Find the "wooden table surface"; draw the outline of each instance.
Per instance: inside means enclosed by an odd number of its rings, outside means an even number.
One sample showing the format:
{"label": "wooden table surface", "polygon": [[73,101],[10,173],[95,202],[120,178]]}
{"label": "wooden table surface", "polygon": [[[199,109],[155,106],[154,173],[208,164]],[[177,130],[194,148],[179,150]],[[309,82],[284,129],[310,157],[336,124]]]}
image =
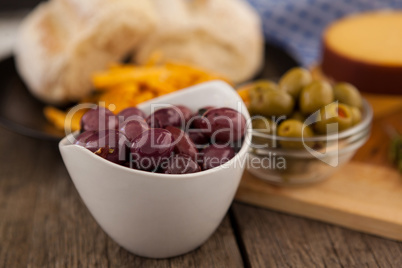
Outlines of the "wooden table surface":
{"label": "wooden table surface", "polygon": [[[106,235],[94,220],[80,198],[65,168],[58,151],[57,144],[22,136],[0,127],[0,267],[175,267],[366,267],[402,267],[402,243],[381,238],[314,221],[234,202],[219,228],[207,242],[195,251],[179,257],[161,260],[148,259],[136,256],[121,248]],[[378,119],[374,122],[373,134],[367,145],[358,152],[356,158],[376,164],[383,158],[388,143],[383,131],[382,120]],[[402,112],[388,116],[393,123],[401,122]]]}

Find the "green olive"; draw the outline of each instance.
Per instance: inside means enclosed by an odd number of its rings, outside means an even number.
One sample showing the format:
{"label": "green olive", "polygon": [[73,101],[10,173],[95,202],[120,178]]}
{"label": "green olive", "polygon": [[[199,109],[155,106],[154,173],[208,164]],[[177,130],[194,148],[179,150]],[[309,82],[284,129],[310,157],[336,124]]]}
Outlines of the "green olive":
{"label": "green olive", "polygon": [[361,122],[362,115],[360,109],[356,107],[350,107],[352,115],[352,122],[353,120],[352,124],[355,125],[356,125]]}
{"label": "green olive", "polygon": [[342,82],[343,83],[339,83],[334,86],[334,98],[340,102],[354,107],[361,108],[362,106],[362,98],[357,88],[352,85],[348,83]]}
{"label": "green olive", "polygon": [[316,131],[321,134],[325,134],[336,133],[345,130],[353,125],[353,117],[352,112],[349,106],[344,104],[338,103],[332,103],[320,109],[320,116],[314,126]]}
{"label": "green olive", "polygon": [[[257,117],[259,118],[254,118],[252,121],[252,127],[254,131],[264,134],[272,134],[276,132],[276,124],[271,120],[267,118],[263,117]],[[255,144],[263,145],[263,144],[271,146],[272,142],[270,139],[262,137],[263,136],[253,135],[252,143]]]}
{"label": "green olive", "polygon": [[299,98],[300,93],[303,88],[304,87],[312,82],[312,76],[310,72],[304,68],[296,67],[297,68],[293,68],[285,73],[281,78],[279,82],[280,89],[283,90],[288,93],[295,99]]}
{"label": "green olive", "polygon": [[271,90],[263,89],[258,94],[250,95],[250,102],[249,109],[252,114],[257,115],[261,115],[266,117],[288,115],[292,113],[294,106],[294,101],[292,97],[287,93],[283,91],[277,90]]}
{"label": "green olive", "polygon": [[249,87],[249,92],[250,98],[257,97],[263,92],[267,91],[268,90],[277,90],[279,89],[278,85],[274,82],[269,80],[265,80],[261,79],[253,82],[246,86]]}
{"label": "green olive", "polygon": [[259,117],[252,120],[252,124],[253,130],[266,134],[271,134],[275,132],[275,123],[271,120],[267,118],[263,117]]}
{"label": "green olive", "polygon": [[[279,125],[278,130],[277,132],[278,136],[284,137],[299,138],[305,138],[312,137],[315,135],[314,134],[310,127],[305,125],[301,122],[297,120],[291,119],[289,119],[284,121]],[[302,141],[286,141],[280,140],[279,142],[282,147],[288,149],[300,149],[304,148],[304,142]]]}
{"label": "green olive", "polygon": [[303,88],[300,94],[299,104],[301,112],[304,114],[310,114],[329,104],[333,102],[334,98],[333,91],[331,86],[328,82],[322,81],[314,81]]}

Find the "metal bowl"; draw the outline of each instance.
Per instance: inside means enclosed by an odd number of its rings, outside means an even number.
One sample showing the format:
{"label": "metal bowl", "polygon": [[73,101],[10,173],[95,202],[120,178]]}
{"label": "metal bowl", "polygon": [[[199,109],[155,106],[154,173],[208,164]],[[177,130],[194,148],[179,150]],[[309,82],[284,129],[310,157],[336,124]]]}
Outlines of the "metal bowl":
{"label": "metal bowl", "polygon": [[[318,182],[326,179],[352,158],[356,152],[369,138],[373,113],[372,109],[368,102],[364,100],[362,112],[362,121],[355,126],[342,132],[337,133],[324,136],[317,136],[310,138],[288,138],[264,134],[253,130],[253,138],[263,139],[267,148],[255,148],[255,146],[250,150],[247,168],[249,172],[261,179],[265,180],[271,183],[283,186],[300,185],[308,184]],[[284,149],[277,145],[281,141],[298,142],[302,142],[309,145],[302,149]]]}

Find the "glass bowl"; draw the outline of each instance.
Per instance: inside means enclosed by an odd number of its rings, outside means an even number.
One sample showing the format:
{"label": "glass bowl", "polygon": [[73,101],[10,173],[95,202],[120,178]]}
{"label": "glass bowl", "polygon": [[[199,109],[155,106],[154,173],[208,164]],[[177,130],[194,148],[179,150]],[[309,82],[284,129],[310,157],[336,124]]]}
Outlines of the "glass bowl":
{"label": "glass bowl", "polygon": [[326,179],[352,158],[356,152],[369,138],[373,113],[372,109],[368,102],[363,100],[362,121],[358,124],[344,131],[337,133],[324,136],[317,136],[309,138],[304,138],[304,144],[308,144],[307,148],[299,149],[287,149],[277,146],[281,141],[290,142],[302,142],[302,138],[289,138],[266,134],[253,130],[253,138],[263,139],[265,144],[272,145],[265,148],[256,148],[252,145],[250,150],[247,168],[249,172],[259,178],[274,184],[283,186],[302,185],[318,182]]}

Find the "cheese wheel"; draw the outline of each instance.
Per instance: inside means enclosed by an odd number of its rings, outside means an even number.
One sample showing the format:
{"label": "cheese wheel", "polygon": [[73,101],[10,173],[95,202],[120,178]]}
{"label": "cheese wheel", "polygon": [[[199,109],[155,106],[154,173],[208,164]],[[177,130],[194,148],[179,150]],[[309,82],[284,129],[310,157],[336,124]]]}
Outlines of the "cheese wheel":
{"label": "cheese wheel", "polygon": [[359,14],[350,16],[337,21],[328,27],[324,33],[323,40],[322,61],[321,66],[325,75],[337,81],[346,81],[355,85],[360,90],[368,92],[377,93],[402,94],[402,11],[378,11]]}

